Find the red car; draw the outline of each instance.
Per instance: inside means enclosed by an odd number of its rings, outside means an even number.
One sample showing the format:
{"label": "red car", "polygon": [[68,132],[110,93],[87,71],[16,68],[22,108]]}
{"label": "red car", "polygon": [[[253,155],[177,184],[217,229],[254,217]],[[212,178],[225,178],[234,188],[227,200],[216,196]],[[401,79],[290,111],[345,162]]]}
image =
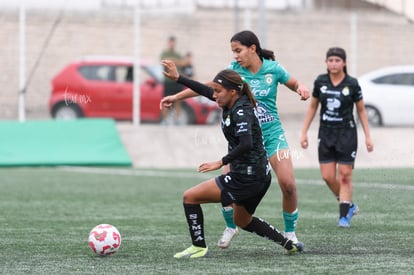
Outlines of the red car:
{"label": "red car", "polygon": [[[83,117],[107,117],[119,120],[132,120],[133,112],[133,63],[132,59],[121,58],[96,57],[85,59],[69,64],[52,79],[52,91],[49,103],[49,110],[53,118],[60,119],[71,119]],[[141,62],[140,79],[140,114],[141,122],[160,122],[161,116],[159,105],[160,101],[163,96],[163,91],[161,66]],[[183,101],[183,110],[179,121],[184,124],[209,124],[216,123],[220,118],[220,109],[216,103],[202,97],[195,97]]]}

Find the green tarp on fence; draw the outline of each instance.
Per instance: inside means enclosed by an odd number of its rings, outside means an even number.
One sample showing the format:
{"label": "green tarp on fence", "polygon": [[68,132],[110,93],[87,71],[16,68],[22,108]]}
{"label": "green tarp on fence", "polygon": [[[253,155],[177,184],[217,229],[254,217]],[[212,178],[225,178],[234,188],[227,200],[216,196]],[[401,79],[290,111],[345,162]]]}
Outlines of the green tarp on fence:
{"label": "green tarp on fence", "polygon": [[122,143],[114,121],[110,119],[80,119],[78,120],[65,121],[59,120],[18,122],[6,121],[0,122],[0,166],[33,166],[66,165],[97,165],[120,166],[130,166],[132,162],[125,149]]}

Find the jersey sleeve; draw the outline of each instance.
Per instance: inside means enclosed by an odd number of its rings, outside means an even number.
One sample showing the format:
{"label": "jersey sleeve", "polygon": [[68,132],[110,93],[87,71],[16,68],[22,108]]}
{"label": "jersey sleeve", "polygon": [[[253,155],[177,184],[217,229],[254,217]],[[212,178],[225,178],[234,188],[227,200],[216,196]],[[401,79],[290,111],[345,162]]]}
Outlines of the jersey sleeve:
{"label": "jersey sleeve", "polygon": [[203,96],[208,98],[213,101],[215,101],[215,99],[213,97],[213,89],[210,87],[197,81],[190,79],[181,75],[179,75],[177,82],[184,85],[197,93]]}
{"label": "jersey sleeve", "polygon": [[290,79],[290,74],[280,63],[276,62],[276,70],[275,75],[279,76],[279,80],[278,78],[279,83],[284,84]]}
{"label": "jersey sleeve", "polygon": [[355,92],[352,97],[354,102],[357,102],[363,99],[363,96],[361,88],[358,81],[355,78],[355,82],[354,86]]}
{"label": "jersey sleeve", "polygon": [[233,119],[235,127],[234,132],[235,130],[235,136],[239,137],[239,143],[232,151],[222,158],[222,161],[224,165],[229,163],[243,155],[246,152],[250,150],[253,146],[252,127],[253,119],[252,115],[252,111],[243,108],[239,108],[233,111]]}

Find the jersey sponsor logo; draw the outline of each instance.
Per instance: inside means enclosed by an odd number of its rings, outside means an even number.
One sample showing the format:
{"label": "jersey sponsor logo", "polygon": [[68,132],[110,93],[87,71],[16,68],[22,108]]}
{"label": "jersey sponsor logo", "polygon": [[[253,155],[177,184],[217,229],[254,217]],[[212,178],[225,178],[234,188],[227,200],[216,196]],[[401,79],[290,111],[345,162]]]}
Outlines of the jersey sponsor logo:
{"label": "jersey sponsor logo", "polygon": [[329,98],[327,99],[327,103],[326,105],[328,109],[328,110],[332,111],[336,109],[340,108],[341,104],[340,100],[339,100],[336,98]]}
{"label": "jersey sponsor logo", "polygon": [[335,95],[339,96],[340,94],[340,92],[339,91],[329,90],[328,89],[326,85],[322,86],[321,85],[320,92],[323,94],[328,94]]}
{"label": "jersey sponsor logo", "polygon": [[249,130],[245,127],[249,124],[246,122],[239,122],[241,123],[237,123],[236,125],[238,128],[236,132],[237,134],[239,133],[243,133],[248,131]]}
{"label": "jersey sponsor logo", "polygon": [[327,102],[326,105],[327,109],[324,113],[322,117],[322,120],[325,121],[338,122],[343,121],[343,118],[339,116],[339,112],[337,111],[336,110],[340,108],[341,104],[341,101],[336,98],[327,98]]}
{"label": "jersey sponsor logo", "polygon": [[258,120],[259,120],[260,124],[271,122],[275,120],[275,117],[268,111],[264,105],[259,103],[257,107],[257,112],[256,112]]}
{"label": "jersey sponsor logo", "polygon": [[252,89],[252,93],[255,97],[262,96],[267,96],[270,92],[271,91],[270,87],[266,89],[262,89],[254,88]]}
{"label": "jersey sponsor logo", "polygon": [[336,117],[330,116],[324,113],[322,117],[322,120],[325,121],[338,122],[343,121],[343,119],[339,117]]}
{"label": "jersey sponsor logo", "polygon": [[240,109],[237,111],[237,115],[242,116],[244,115],[244,110],[243,109]]}
{"label": "jersey sponsor logo", "polygon": [[260,80],[256,79],[252,79],[249,84],[251,88],[255,88],[260,87]]}

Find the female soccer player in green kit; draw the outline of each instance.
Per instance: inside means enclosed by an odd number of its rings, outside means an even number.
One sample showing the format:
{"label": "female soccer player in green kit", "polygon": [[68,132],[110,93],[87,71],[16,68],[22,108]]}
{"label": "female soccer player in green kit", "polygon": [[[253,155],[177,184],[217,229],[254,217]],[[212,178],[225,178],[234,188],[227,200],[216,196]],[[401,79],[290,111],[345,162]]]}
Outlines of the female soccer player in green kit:
{"label": "female soccer player in green kit", "polygon": [[[280,120],[276,103],[278,83],[283,84],[299,95],[302,100],[307,100],[310,94],[308,88],[306,87],[293,77],[275,59],[274,52],[261,48],[259,40],[253,32],[249,31],[241,31],[233,36],[230,41],[233,54],[235,59],[228,68],[237,72],[249,84],[258,103],[257,109],[257,113],[262,129],[265,147],[270,163],[277,177],[282,193],[283,198],[282,204],[285,229],[285,235],[294,242],[298,242],[295,231],[299,215],[298,206],[298,198],[292,162],[287,141]],[[229,247],[231,240],[239,232],[233,220],[233,209],[230,205],[223,208],[223,215],[227,225],[218,243],[218,247],[225,248]],[[177,100],[180,100],[197,95],[192,91],[187,89],[173,96],[161,99],[161,106],[167,107]]]}
{"label": "female soccer player in green kit", "polygon": [[266,193],[271,183],[271,174],[267,156],[264,148],[261,127],[255,113],[256,102],[251,92],[249,85],[245,84],[237,73],[231,70],[223,70],[216,75],[212,83],[208,86],[198,82],[179,75],[173,61],[164,60],[162,63],[166,69],[164,75],[190,88],[203,96],[215,101],[223,110],[221,127],[228,144],[228,153],[218,161],[204,163],[199,166],[199,172],[203,173],[220,169],[225,165],[229,164],[231,169],[226,173],[205,181],[185,191],[183,195],[183,206],[192,242],[191,246],[184,250],[175,254],[174,258],[200,258],[208,256],[208,248],[206,244],[204,233],[204,220],[201,204],[207,203],[220,202],[224,205],[232,205],[234,209],[234,220],[237,225],[244,230],[266,238],[284,247],[290,254],[302,251],[302,243],[294,243],[283,235],[273,226],[261,219],[253,216],[256,208]]}

